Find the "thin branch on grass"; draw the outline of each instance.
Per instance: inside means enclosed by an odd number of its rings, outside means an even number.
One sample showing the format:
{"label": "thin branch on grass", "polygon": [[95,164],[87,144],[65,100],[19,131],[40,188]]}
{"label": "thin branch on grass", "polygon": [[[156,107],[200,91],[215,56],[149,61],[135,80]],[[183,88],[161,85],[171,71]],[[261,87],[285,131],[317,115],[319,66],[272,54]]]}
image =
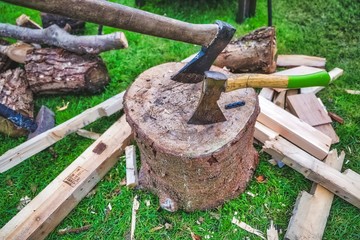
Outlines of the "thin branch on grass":
{"label": "thin branch on grass", "polygon": [[91,54],[98,54],[98,53],[115,49],[127,48],[128,44],[127,40],[125,36],[122,32],[118,32],[110,34],[98,36],[75,36],[68,33],[56,25],[53,25],[45,29],[32,29],[16,26],[10,24],[6,24],[0,23],[0,37],[10,37],[19,40],[27,42],[50,45],[59,47],[75,53],[82,54],[88,53]]}

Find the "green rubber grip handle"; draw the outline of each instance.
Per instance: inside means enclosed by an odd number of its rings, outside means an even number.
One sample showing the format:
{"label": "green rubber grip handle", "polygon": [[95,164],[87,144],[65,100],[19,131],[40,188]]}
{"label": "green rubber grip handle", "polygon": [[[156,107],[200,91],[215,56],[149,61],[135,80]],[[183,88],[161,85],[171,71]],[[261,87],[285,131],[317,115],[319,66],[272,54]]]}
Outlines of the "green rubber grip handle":
{"label": "green rubber grip handle", "polygon": [[329,74],[328,73],[328,72],[323,71],[315,73],[303,75],[293,76],[288,76],[288,88],[299,88],[317,86],[327,86],[329,83],[331,79]]}

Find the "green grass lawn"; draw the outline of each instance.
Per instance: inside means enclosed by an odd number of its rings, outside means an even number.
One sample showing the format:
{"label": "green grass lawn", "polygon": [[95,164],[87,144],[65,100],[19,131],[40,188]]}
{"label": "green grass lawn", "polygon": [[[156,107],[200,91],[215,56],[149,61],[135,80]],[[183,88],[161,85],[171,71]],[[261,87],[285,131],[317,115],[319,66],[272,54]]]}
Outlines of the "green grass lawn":
{"label": "green grass lawn", "polygon": [[[272,220],[281,231],[283,238],[298,193],[303,190],[309,191],[312,183],[290,168],[277,168],[268,163],[269,156],[261,153],[261,161],[255,175],[265,175],[268,182],[260,184],[253,180],[246,191],[253,193],[255,198],[245,193],[213,210],[190,213],[181,212],[170,213],[158,208],[158,199],[154,195],[120,186],[120,182],[125,176],[125,165],[123,157],[95,188],[95,193],[83,199],[80,203],[50,235],[47,239],[124,239],[129,235],[130,227],[132,200],[136,194],[140,197],[140,207],[137,220],[136,239],[191,239],[190,230],[205,239],[259,239],[230,223],[233,216],[264,232]],[[346,151],[344,169],[349,168],[360,173],[360,112],[358,108],[360,103],[360,95],[346,94],[345,89],[360,90],[360,4],[351,0],[328,0],[310,1],[282,0],[273,2],[273,23],[276,27],[278,54],[303,54],[326,57],[328,71],[337,66],[345,70],[345,75],[318,94],[328,109],[344,118],[345,124],[333,123],[341,142],[331,147]],[[36,112],[43,104],[54,110],[64,102],[70,101],[67,111],[56,112],[56,123],[60,124],[85,110],[126,89],[139,74],[150,67],[169,61],[179,61],[199,50],[198,46],[124,31],[130,44],[128,49],[103,53],[102,56],[107,65],[111,78],[111,82],[102,94],[91,96],[54,96],[37,97],[35,103]],[[27,196],[33,198],[89,146],[93,141],[72,134],[54,145],[20,164],[7,172],[0,174],[0,227],[4,226],[18,211],[16,208],[21,197]],[[237,1],[196,1],[186,0],[182,1],[148,0],[143,10],[194,23],[212,23],[218,19],[228,22],[237,28],[237,37],[267,24],[266,0],[259,0],[255,17],[247,20],[241,25],[235,23]],[[325,233],[324,239],[360,239],[360,217],[358,209],[335,196]],[[0,22],[14,24],[17,17],[22,13],[29,15],[34,20],[40,23],[39,12],[0,2]],[[121,114],[101,119],[86,128],[96,132],[104,132]],[[23,142],[25,138],[15,139],[0,135],[0,155]],[[90,230],[78,234],[58,235],[57,231],[68,226],[75,228],[91,224]],[[87,24],[86,34],[97,34],[97,24]],[[166,223],[172,224],[172,229],[150,230]],[[134,0],[116,1],[129,6],[134,6]],[[107,215],[105,210],[109,203],[113,208]],[[104,27],[105,34],[117,29]],[[197,224],[198,218],[203,218],[203,223]],[[150,199],[150,207],[144,203]]]}

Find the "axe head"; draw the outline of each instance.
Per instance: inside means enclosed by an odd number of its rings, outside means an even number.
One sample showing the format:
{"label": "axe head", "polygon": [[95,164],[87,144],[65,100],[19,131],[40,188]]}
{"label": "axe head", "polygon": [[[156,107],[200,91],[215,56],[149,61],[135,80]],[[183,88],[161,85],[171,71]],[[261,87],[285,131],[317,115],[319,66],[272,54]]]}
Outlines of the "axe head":
{"label": "axe head", "polygon": [[221,21],[215,21],[219,28],[216,36],[211,43],[207,46],[203,46],[200,52],[176,74],[172,76],[172,80],[184,83],[196,83],[201,82],[204,78],[204,72],[210,69],[211,66],[217,57],[228,44],[232,38],[236,30],[236,29],[229,24]]}
{"label": "axe head", "polygon": [[197,107],[193,115],[188,122],[188,124],[194,124],[198,125],[211,124],[226,121],[226,119],[223,113],[217,103],[221,95],[221,93],[225,91],[225,86],[227,78],[225,74],[219,72],[211,71],[205,71],[205,77],[203,82],[203,86],[199,102]]}

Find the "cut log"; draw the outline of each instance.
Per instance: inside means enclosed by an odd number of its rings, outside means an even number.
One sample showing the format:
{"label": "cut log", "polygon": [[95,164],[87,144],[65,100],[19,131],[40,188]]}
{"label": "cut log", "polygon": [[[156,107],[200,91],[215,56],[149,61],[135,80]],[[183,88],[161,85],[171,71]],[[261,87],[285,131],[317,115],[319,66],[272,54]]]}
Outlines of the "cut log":
{"label": "cut log", "polygon": [[85,28],[85,21],[78,20],[63,16],[55,14],[41,12],[43,13],[40,14],[43,28],[47,28],[55,24],[61,28],[64,28],[67,24],[71,26],[71,31],[74,33],[82,34],[84,32]]}
{"label": "cut log", "polygon": [[[24,70],[17,68],[15,69],[10,69],[0,75],[0,103],[11,109],[16,111],[27,117],[33,118],[33,95],[26,80]],[[18,127],[8,120],[0,116],[0,132],[13,137],[24,136],[28,134],[28,131]]]}
{"label": "cut log", "polygon": [[259,99],[261,111],[257,119],[261,123],[275,131],[290,141],[306,151],[317,158],[322,160],[326,157],[329,151],[332,142],[331,138],[327,136],[318,130],[312,127],[308,124],[302,121],[290,113],[272,103],[261,96],[259,96]]}
{"label": "cut log", "polygon": [[[294,239],[304,239],[321,240],[323,235],[333,200],[334,194],[318,184],[313,183],[311,194],[304,191],[300,193],[296,202],[291,219],[290,220],[288,228],[286,232],[285,239],[293,240]],[[330,152],[328,156],[323,162],[339,171],[341,170],[345,155],[343,151],[339,157],[336,150],[336,149]]]}
{"label": "cut log", "polygon": [[[13,61],[6,55],[0,52],[0,74],[4,72],[10,68],[15,67],[13,66],[18,65]],[[9,42],[2,39],[0,39],[0,45],[2,46],[6,46],[11,44]]]}
{"label": "cut log", "polygon": [[221,68],[225,67],[231,70],[231,72],[238,73],[250,72],[255,73],[271,73],[275,72],[276,68],[276,64],[275,57],[277,49],[276,44],[275,29],[272,27],[267,27],[258,29],[239,39],[231,42],[230,43],[217,58],[213,64]]}
{"label": "cut log", "polygon": [[123,108],[123,98],[124,92],[123,92],[93,107],[88,109],[75,117],[45,132],[38,135],[18,146],[5,152],[0,158],[0,173],[1,173],[13,167],[32,156],[41,151],[52,145],[66,136],[91,123],[104,116],[109,116],[119,111]]}
{"label": "cut log", "polygon": [[101,52],[110,50],[115,49],[119,49],[128,47],[128,43],[124,34],[120,32],[99,36],[75,36],[68,33],[56,25],[50,27],[45,29],[32,29],[6,24],[0,23],[0,36],[5,37],[9,37],[26,42],[42,44],[59,47],[72,52],[80,54],[97,54]]}
{"label": "cut log", "polygon": [[284,67],[289,68],[299,66],[305,66],[321,68],[325,68],[326,60],[325,58],[317,57],[313,56],[299,55],[278,55],[277,60],[277,66],[280,67]]}
{"label": "cut log", "polygon": [[108,72],[104,63],[100,57],[93,55],[78,55],[61,49],[47,48],[43,48],[41,49],[34,49],[27,54],[25,64],[26,76],[32,91],[36,94],[44,95],[45,94],[83,93],[97,93],[102,91],[109,81],[109,77]]}
{"label": "cut log", "polygon": [[125,147],[129,144],[132,138],[131,129],[123,116],[121,119],[116,122],[96,141],[44,189],[0,230],[0,239],[44,239],[70,212],[77,205],[117,162],[119,157],[123,152]]}
{"label": "cut log", "polygon": [[[170,211],[181,209],[188,211],[217,207],[227,200],[235,197],[244,191],[258,163],[258,155],[253,146],[253,134],[256,117],[259,112],[258,101],[254,89],[243,89],[230,92],[222,95],[218,103],[228,121],[207,125],[193,125],[187,123],[197,106],[200,96],[202,83],[194,84],[183,84],[171,80],[171,75],[185,65],[178,63],[167,63],[150,69],[141,74],[127,91],[124,100],[124,109],[127,115],[127,119],[135,134],[135,138],[141,154],[141,167],[139,175],[139,184],[143,189],[147,189],[157,194],[160,198],[161,207]],[[247,103],[242,107],[225,110],[225,105],[242,99]]]}

